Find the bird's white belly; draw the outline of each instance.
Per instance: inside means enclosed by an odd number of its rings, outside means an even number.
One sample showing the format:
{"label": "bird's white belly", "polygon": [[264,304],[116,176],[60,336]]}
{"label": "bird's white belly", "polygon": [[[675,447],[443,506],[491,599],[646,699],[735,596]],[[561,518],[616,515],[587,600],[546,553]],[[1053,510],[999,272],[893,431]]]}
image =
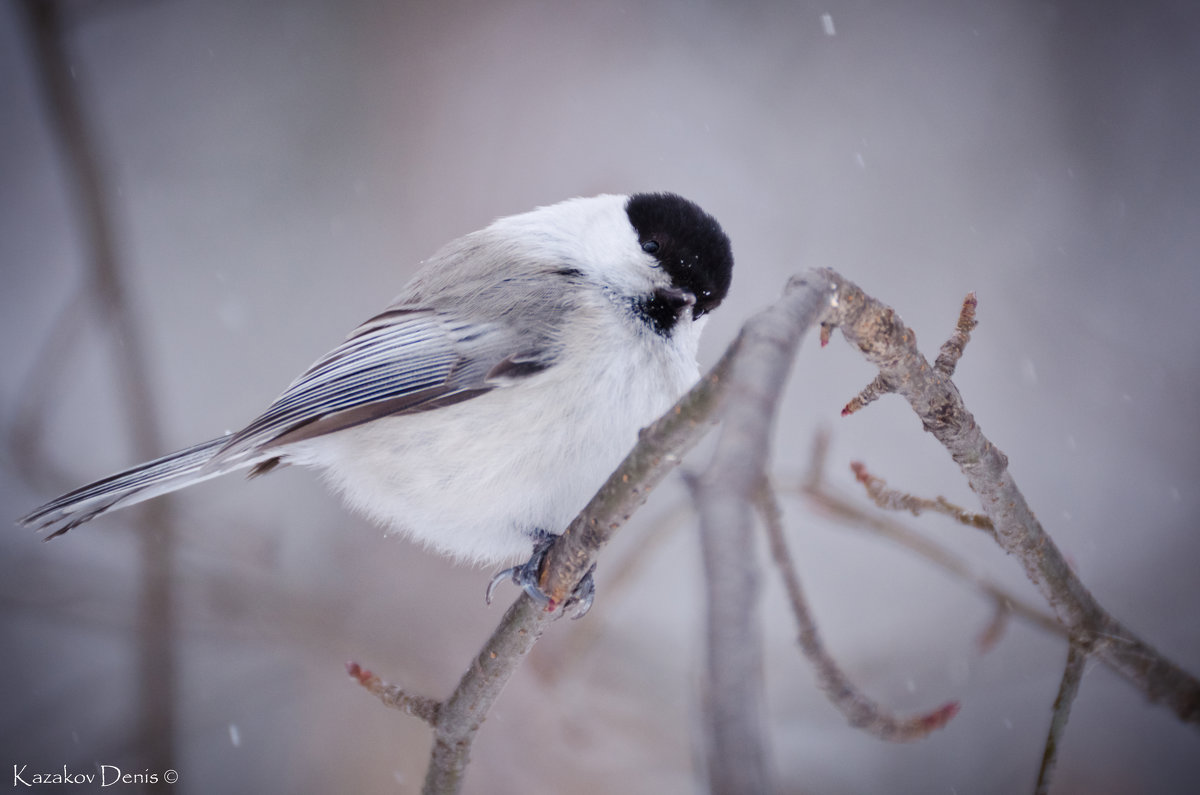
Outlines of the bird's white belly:
{"label": "bird's white belly", "polygon": [[[430,411],[386,418],[300,443],[287,452],[296,463],[318,466],[350,505],[376,521],[445,554],[476,563],[496,563],[529,556],[535,532],[560,533],[587,503],[636,442],[638,430],[656,419],[696,380],[697,370],[692,356],[668,356],[632,365],[627,354],[596,356],[579,368],[560,364],[510,387],[501,387],[461,403]],[[632,383],[633,373],[640,373],[641,383]]]}

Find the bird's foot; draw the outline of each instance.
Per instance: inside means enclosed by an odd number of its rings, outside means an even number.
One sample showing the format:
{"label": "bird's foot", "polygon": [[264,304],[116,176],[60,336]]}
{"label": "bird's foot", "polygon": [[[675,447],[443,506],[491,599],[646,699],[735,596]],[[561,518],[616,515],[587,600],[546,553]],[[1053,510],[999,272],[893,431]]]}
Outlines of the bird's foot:
{"label": "bird's foot", "polygon": [[[497,573],[490,582],[486,592],[486,602],[491,605],[494,589],[504,580],[509,579],[516,585],[521,588],[537,603],[547,611],[553,611],[559,606],[557,602],[542,591],[539,584],[541,570],[547,555],[557,536],[544,532],[539,533],[530,559],[523,564],[506,569]],[[572,619],[582,618],[591,608],[595,595],[595,587],[593,578],[594,564],[562,605],[563,612],[570,610]]]}

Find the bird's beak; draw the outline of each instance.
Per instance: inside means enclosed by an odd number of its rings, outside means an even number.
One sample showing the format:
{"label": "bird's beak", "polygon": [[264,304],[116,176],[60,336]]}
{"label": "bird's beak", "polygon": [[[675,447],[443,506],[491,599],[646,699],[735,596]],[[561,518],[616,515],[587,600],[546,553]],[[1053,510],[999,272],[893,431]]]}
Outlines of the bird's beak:
{"label": "bird's beak", "polygon": [[696,303],[696,296],[690,292],[674,287],[660,287],[655,290],[656,297],[666,305],[672,309],[677,317],[686,308],[694,307]]}

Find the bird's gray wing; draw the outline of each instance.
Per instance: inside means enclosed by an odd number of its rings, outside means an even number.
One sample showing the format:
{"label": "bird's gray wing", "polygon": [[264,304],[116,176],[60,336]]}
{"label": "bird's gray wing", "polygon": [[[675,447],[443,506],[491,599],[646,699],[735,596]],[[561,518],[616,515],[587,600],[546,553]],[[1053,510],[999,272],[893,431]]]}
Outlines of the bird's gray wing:
{"label": "bird's gray wing", "polygon": [[327,433],[390,414],[421,411],[467,399],[541,371],[552,365],[555,358],[547,334],[528,330],[521,332],[501,323],[472,323],[445,313],[403,307],[390,309],[359,327],[348,339],[302,374],[261,416],[237,434],[223,436],[130,469],[66,494],[23,517],[19,522],[49,531],[52,538],[107,511],[127,506],[240,468],[255,467],[254,472],[266,471],[280,460],[272,452],[272,447]]}
{"label": "bird's gray wing", "polygon": [[451,314],[422,308],[394,307],[362,324],[343,343],[312,365],[261,415],[231,438],[213,460],[214,464],[332,432],[389,415],[429,410],[471,398],[544,370],[554,364],[554,350],[546,335],[521,334],[503,323],[470,321]]}

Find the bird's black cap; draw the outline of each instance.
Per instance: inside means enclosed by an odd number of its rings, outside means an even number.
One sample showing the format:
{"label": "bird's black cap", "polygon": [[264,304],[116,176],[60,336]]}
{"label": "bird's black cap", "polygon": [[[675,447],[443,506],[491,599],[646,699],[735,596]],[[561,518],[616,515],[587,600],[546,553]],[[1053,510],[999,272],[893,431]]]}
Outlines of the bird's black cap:
{"label": "bird's black cap", "polygon": [[718,222],[693,202],[671,193],[640,193],[630,196],[626,206],[627,215],[636,232],[642,248],[656,258],[677,287],[695,296],[693,316],[699,317],[717,307],[724,299],[730,286],[733,262],[730,241]]}

